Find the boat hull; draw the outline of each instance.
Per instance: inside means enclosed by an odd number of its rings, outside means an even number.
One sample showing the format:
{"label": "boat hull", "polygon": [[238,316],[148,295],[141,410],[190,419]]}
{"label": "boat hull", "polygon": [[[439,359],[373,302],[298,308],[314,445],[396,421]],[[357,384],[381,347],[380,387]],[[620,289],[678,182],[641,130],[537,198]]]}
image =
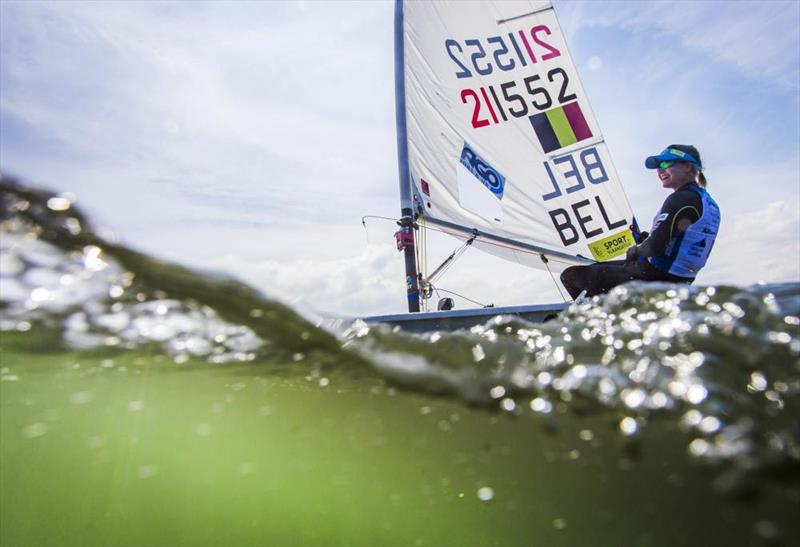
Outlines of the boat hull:
{"label": "boat hull", "polygon": [[451,331],[470,328],[483,323],[498,315],[510,315],[517,316],[528,321],[539,323],[546,321],[556,316],[569,306],[569,303],[552,304],[496,307],[483,308],[386,315],[361,318],[368,324],[388,324],[400,327],[404,331],[412,332]]}

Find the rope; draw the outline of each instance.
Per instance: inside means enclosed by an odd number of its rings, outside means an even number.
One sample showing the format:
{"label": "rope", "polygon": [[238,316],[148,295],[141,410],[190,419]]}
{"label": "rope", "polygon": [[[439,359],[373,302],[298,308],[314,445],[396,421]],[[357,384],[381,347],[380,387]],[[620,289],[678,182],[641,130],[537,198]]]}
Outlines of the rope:
{"label": "rope", "polygon": [[471,299],[453,291],[438,288],[434,288],[438,298],[439,291],[454,295],[485,308],[488,307],[493,307],[493,304],[487,305]]}
{"label": "rope", "polygon": [[561,289],[560,285],[557,281],[553,273],[549,267],[549,259],[543,254],[539,255],[545,265],[545,267],[550,275],[552,280],[564,302],[568,302],[563,293]]}
{"label": "rope", "polygon": [[419,216],[417,220],[417,244],[415,247],[415,253],[418,271],[418,277],[417,281],[420,294],[420,300],[422,311],[428,311],[429,303],[429,299],[423,283],[427,275],[427,238],[426,225],[424,220],[424,216]]}

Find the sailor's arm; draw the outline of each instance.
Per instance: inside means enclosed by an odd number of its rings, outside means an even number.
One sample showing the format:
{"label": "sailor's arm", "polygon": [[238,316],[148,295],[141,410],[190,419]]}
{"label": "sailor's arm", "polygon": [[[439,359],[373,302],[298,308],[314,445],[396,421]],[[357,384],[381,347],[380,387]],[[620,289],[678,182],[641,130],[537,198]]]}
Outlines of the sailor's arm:
{"label": "sailor's arm", "polygon": [[631,261],[635,260],[639,257],[654,257],[664,254],[669,243],[678,233],[686,230],[689,226],[700,218],[702,205],[696,193],[692,191],[676,192],[668,197],[663,206],[649,236],[641,243],[628,249],[626,260]]}

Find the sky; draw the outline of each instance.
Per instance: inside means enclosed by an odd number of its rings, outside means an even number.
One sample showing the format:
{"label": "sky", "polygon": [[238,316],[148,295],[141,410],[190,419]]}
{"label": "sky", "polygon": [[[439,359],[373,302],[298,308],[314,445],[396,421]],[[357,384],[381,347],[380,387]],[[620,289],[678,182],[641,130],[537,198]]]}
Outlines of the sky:
{"label": "sky", "polygon": [[[399,217],[394,100],[393,1],[197,2],[0,2],[0,7],[0,172],[71,196],[106,236],[158,257],[200,269],[228,273],[294,306],[340,316],[405,312],[404,264],[393,243],[394,222],[361,216]],[[701,151],[711,192],[723,211],[722,228],[709,263],[696,280],[699,285],[800,281],[800,1],[701,1],[553,2],[574,61],[636,216],[647,225],[666,197],[654,173],[643,168],[643,159],[672,143],[695,144]],[[439,282],[439,286],[482,304],[511,305],[560,302],[563,296],[547,272],[522,268],[470,248]],[[436,264],[461,245],[457,240],[430,234],[428,263]],[[457,308],[473,305],[456,296]]]}

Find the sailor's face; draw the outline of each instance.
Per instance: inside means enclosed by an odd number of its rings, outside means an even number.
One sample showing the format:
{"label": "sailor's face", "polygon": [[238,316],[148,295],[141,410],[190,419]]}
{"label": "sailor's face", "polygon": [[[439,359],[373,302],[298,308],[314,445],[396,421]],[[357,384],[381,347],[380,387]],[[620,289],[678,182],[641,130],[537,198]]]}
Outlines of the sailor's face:
{"label": "sailor's face", "polygon": [[665,169],[659,166],[657,173],[663,188],[676,190],[688,183],[694,181],[694,171],[691,164],[687,162],[676,162]]}

